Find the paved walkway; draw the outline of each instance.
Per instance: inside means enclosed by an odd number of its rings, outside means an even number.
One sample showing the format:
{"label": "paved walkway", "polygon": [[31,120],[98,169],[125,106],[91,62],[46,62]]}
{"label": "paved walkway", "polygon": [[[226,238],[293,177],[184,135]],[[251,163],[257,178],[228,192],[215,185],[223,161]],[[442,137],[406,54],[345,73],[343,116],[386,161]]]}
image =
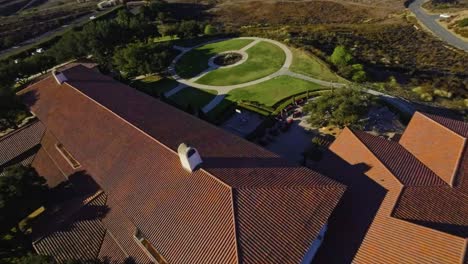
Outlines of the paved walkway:
{"label": "paved walkway", "polygon": [[184,85],[186,84],[181,84],[181,83],[173,89],[170,90],[164,94],[166,96],[164,97],[169,97],[175,94],[176,93],[177,93],[188,86]]}
{"label": "paved walkway", "polygon": [[236,85],[220,86],[208,85],[196,83],[196,81],[202,77],[216,68],[208,67],[205,71],[194,77],[188,80],[181,77],[176,73],[175,67],[177,63],[183,55],[193,49],[214,42],[226,40],[227,39],[220,39],[201,44],[191,48],[176,47],[176,49],[180,50],[181,52],[172,62],[169,68],[169,71],[173,78],[180,83],[184,84],[188,86],[200,89],[204,89],[215,90],[221,95],[226,94],[230,91],[234,89],[242,88],[258,84],[272,79],[279,76],[284,75],[290,67],[292,63],[293,57],[292,53],[289,48],[285,45],[277,41],[268,39],[253,37],[242,37],[238,39],[250,39],[254,41],[243,48],[239,51],[244,52],[250,48],[263,41],[271,43],[281,48],[285,54],[285,58],[286,57],[281,69],[276,72],[272,74],[256,80]]}
{"label": "paved walkway", "polygon": [[218,94],[215,98],[202,108],[202,111],[205,113],[207,113],[214,109],[217,105],[221,103],[227,95],[225,94]]}
{"label": "paved walkway", "polygon": [[[200,89],[206,89],[218,91],[218,94],[215,98],[202,108],[203,112],[207,113],[216,107],[227,95],[231,90],[255,85],[275,78],[281,76],[289,76],[318,84],[326,87],[335,88],[341,88],[346,86],[346,84],[325,81],[290,71],[289,69],[293,61],[293,55],[290,49],[285,45],[277,41],[268,39],[253,37],[242,37],[239,39],[250,39],[255,40],[240,50],[240,52],[245,52],[252,47],[262,41],[271,43],[281,48],[284,52],[286,56],[285,61],[281,69],[274,73],[259,79],[241,84],[224,86],[215,86],[196,83],[196,81],[208,73],[215,69],[215,67],[208,67],[208,69],[189,80],[184,79],[177,75],[175,68],[176,63],[178,62],[183,55],[193,49],[210,43],[222,41],[228,39],[219,39],[211,41],[190,48],[186,48],[177,46],[173,47],[181,51],[181,52],[173,61],[169,69],[169,71],[174,79],[179,82],[179,85],[175,88],[165,93],[165,97],[169,97],[187,87],[192,87]],[[369,89],[365,89],[364,91],[374,95],[379,96],[404,112],[413,113],[414,109],[408,101]]]}
{"label": "paved walkway", "polygon": [[284,74],[289,76],[307,81],[319,84],[326,87],[336,88],[340,88],[346,86],[346,85],[347,84],[330,82],[314,78],[301,74],[293,72],[292,72],[288,70]]}

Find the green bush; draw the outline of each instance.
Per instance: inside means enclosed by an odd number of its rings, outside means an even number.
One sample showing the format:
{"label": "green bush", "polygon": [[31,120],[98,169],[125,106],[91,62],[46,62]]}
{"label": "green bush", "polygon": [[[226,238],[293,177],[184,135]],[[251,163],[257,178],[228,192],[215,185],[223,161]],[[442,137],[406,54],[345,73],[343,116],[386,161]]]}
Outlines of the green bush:
{"label": "green bush", "polygon": [[459,21],[458,22],[458,26],[461,27],[467,27],[468,25],[468,18],[465,18]]}
{"label": "green bush", "polygon": [[209,24],[207,24],[204,29],[204,34],[207,35],[214,35],[218,33],[216,28],[213,26]]}

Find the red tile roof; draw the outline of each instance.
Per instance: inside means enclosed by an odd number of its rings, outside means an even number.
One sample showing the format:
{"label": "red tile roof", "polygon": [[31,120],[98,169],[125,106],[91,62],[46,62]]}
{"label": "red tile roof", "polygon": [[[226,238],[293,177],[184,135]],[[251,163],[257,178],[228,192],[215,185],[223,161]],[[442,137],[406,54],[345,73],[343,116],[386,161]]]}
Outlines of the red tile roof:
{"label": "red tile roof", "polygon": [[[142,251],[137,249],[133,236],[137,227],[169,263],[252,263],[260,259],[267,262],[282,260],[286,262],[300,262],[308,248],[316,237],[344,191],[342,185],[315,172],[291,163],[259,147],[130,88],[92,70],[77,66],[65,71],[68,82],[59,86],[52,77],[46,78],[22,92],[24,100],[47,127],[106,192],[112,202],[110,212],[103,221],[109,233],[127,250],[126,254],[144,262]],[[196,146],[204,162],[202,168],[192,173],[183,170],[175,150],[181,142]]]}
{"label": "red tile roof", "polygon": [[[456,180],[455,176],[466,144],[466,123],[448,119],[443,117],[430,116],[419,113],[416,113],[411,120],[405,132],[400,139],[399,143],[418,159],[426,166],[434,172],[449,185],[453,185]],[[444,126],[443,124],[448,124],[450,128]],[[455,130],[462,133],[453,132]]]}
{"label": "red tile roof", "polygon": [[108,232],[107,231],[103,241],[99,252],[98,259],[102,259],[105,263],[114,264],[120,264],[130,260],[126,254],[120,247],[120,246],[113,236]]}
{"label": "red tile roof", "polygon": [[446,185],[446,183],[432,171],[410,153],[402,146],[396,142],[383,139],[362,131],[354,131],[355,136],[382,162],[403,185],[408,186],[422,186],[435,185],[439,186]]}
{"label": "red tile roof", "polygon": [[54,187],[66,180],[66,176],[60,170],[54,163],[54,162],[44,148],[41,148],[35,156],[31,166],[34,167],[38,174],[46,179],[49,187]]}
{"label": "red tile roof", "polygon": [[45,129],[44,125],[40,122],[36,120],[30,124],[23,127],[19,129],[0,138],[0,168],[27,151],[30,150],[39,144],[43,135]]}
{"label": "red tile roof", "polygon": [[37,251],[47,255],[53,256],[55,260],[61,263],[71,259],[82,260],[92,260],[97,258],[105,234],[105,230],[100,220],[102,209],[106,203],[106,195],[101,193],[88,202],[79,210],[59,224],[54,226],[55,231],[40,239],[34,242],[33,246]]}
{"label": "red tile roof", "polygon": [[[329,225],[330,230],[317,256],[318,263],[340,262],[369,263],[467,263],[468,211],[468,181],[466,175],[468,167],[468,152],[465,148],[460,156],[458,137],[466,138],[467,123],[461,123],[434,116],[430,118],[422,114],[416,114],[402,137],[402,145],[361,132],[345,129],[333,144],[321,165],[321,170],[333,178],[347,184],[348,188],[342,201],[335,211]],[[443,182],[445,170],[439,170],[446,161],[452,167],[456,165],[457,174],[455,184],[451,186]],[[430,151],[445,151],[444,155],[436,152],[429,160],[426,154]],[[449,160],[438,160],[448,156]],[[352,168],[362,167],[360,171]],[[442,125],[452,126],[447,128]],[[457,133],[453,133],[454,127]]]}

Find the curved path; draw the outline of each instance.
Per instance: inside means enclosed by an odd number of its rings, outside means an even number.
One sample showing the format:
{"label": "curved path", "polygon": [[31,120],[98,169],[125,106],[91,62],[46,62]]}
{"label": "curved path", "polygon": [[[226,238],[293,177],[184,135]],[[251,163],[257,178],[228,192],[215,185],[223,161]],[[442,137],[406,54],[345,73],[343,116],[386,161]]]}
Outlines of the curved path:
{"label": "curved path", "polygon": [[316,79],[303,75],[294,73],[289,70],[293,61],[293,55],[290,49],[286,45],[274,40],[255,37],[241,37],[238,39],[250,39],[254,41],[240,50],[241,52],[245,52],[250,48],[261,42],[269,42],[281,48],[285,54],[285,60],[281,68],[277,72],[256,80],[240,84],[223,86],[208,85],[196,83],[197,80],[213,70],[217,67],[208,67],[205,71],[190,79],[185,79],[179,76],[176,72],[175,67],[180,58],[193,49],[210,43],[222,41],[227,39],[220,39],[201,44],[191,48],[185,48],[176,46],[174,47],[182,52],[172,61],[169,71],[172,76],[180,85],[176,88],[166,93],[165,96],[170,96],[184,87],[190,86],[196,88],[203,89],[216,90],[219,95],[224,95],[234,89],[243,88],[261,83],[283,75],[289,75],[298,78],[313,82],[329,87],[340,87],[344,84],[328,82]]}
{"label": "curved path", "polygon": [[220,103],[227,95],[231,90],[255,85],[275,78],[281,76],[288,75],[293,77],[322,85],[322,86],[339,88],[344,86],[346,84],[329,82],[317,79],[304,75],[292,72],[288,69],[291,67],[293,60],[293,55],[290,49],[286,45],[274,40],[255,37],[241,37],[238,39],[246,39],[255,40],[238,51],[245,53],[247,50],[261,42],[269,42],[281,48],[285,54],[285,60],[281,68],[277,72],[256,80],[240,84],[234,85],[220,86],[208,85],[196,83],[196,81],[205,75],[220,67],[208,64],[206,70],[191,79],[185,79],[179,76],[176,72],[176,64],[186,53],[194,49],[205,45],[211,43],[227,40],[226,38],[211,41],[189,48],[175,46],[173,47],[181,52],[172,62],[169,68],[169,71],[172,76],[179,84],[177,87],[165,93],[165,97],[169,97],[182,90],[187,87],[192,87],[200,89],[217,90],[218,95],[201,110],[206,113],[210,111]]}
{"label": "curved path", "polygon": [[424,10],[422,6],[428,0],[414,0],[408,7],[411,11],[421,23],[431,31],[438,37],[449,44],[453,46],[468,52],[468,42],[465,41],[457,37],[447,30],[436,21],[439,19],[439,15],[430,15]]}
{"label": "curved path", "polygon": [[[165,93],[165,97],[169,97],[187,87],[193,87],[201,89],[208,89],[215,90],[219,93],[214,99],[202,108],[203,112],[207,113],[217,106],[226,97],[228,92],[234,89],[242,88],[261,83],[272,79],[276,77],[285,75],[311,82],[327,87],[336,88],[340,88],[345,86],[347,84],[330,82],[321,80],[297,73],[295,73],[289,70],[293,60],[293,56],[291,50],[285,45],[277,41],[267,39],[252,37],[243,37],[242,39],[253,39],[254,41],[240,50],[244,52],[262,41],[273,43],[281,48],[287,56],[281,69],[274,73],[265,77],[245,83],[236,85],[222,86],[216,86],[200,84],[196,83],[195,81],[205,74],[213,70],[213,68],[206,66],[209,68],[202,73],[189,80],[181,78],[175,71],[175,66],[178,61],[184,54],[193,49],[210,43],[217,42],[227,39],[220,39],[201,44],[191,48],[187,48],[176,46],[174,47],[182,52],[173,60],[169,70],[174,79],[179,82],[179,85],[175,88]],[[369,89],[365,89],[366,92],[380,97],[405,112],[413,114],[414,110],[408,102],[398,98]]]}
{"label": "curved path", "polygon": [[[274,73],[259,79],[241,84],[224,86],[218,86],[201,84],[194,82],[199,79],[208,73],[216,69],[216,67],[208,67],[205,71],[194,77],[188,80],[181,77],[176,73],[175,67],[180,58],[184,55],[191,50],[210,43],[222,41],[227,39],[220,39],[201,44],[191,48],[187,48],[175,47],[177,49],[181,51],[181,52],[172,62],[169,68],[169,72],[176,81],[186,86],[190,86],[196,88],[203,89],[216,90],[220,94],[226,94],[230,91],[234,89],[241,88],[261,83],[272,79],[278,76],[283,75],[287,72],[292,63],[293,57],[292,53],[287,46],[277,41],[273,40],[254,37],[241,37],[238,39],[250,39],[254,41],[243,48],[239,51],[246,52],[250,48],[254,46],[260,42],[268,42],[278,46],[282,49],[286,57],[281,69]],[[165,95],[167,96],[172,92],[170,91]]]}

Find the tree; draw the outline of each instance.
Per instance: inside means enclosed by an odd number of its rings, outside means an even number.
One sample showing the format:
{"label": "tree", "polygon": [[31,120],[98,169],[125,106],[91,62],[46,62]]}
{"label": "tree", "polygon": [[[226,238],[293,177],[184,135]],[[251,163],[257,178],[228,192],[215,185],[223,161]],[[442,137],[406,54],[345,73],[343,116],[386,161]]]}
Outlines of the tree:
{"label": "tree", "polygon": [[25,60],[26,62],[30,64],[34,73],[42,73],[44,74],[45,72],[56,64],[55,58],[51,56],[43,54],[37,54]]}
{"label": "tree", "polygon": [[207,35],[213,35],[217,33],[217,29],[213,26],[211,24],[207,24],[204,29],[204,34]]}
{"label": "tree", "polygon": [[159,33],[163,36],[173,36],[178,34],[178,26],[175,24],[166,24],[158,26],[158,29]]}
{"label": "tree", "polygon": [[[54,260],[51,256],[38,255],[29,253],[24,256],[7,258],[5,259],[0,259],[1,263],[10,264],[60,264]],[[68,260],[64,262],[60,262],[60,263],[67,264],[104,264],[108,263],[107,261],[98,259],[78,259],[74,260]],[[124,262],[127,263],[127,261]]]}
{"label": "tree", "polygon": [[360,126],[359,121],[365,113],[367,113],[369,105],[372,103],[369,95],[361,91],[354,88],[341,88],[331,92],[327,93],[308,103],[304,108],[305,112],[310,115],[308,122],[312,125],[317,126],[336,125],[341,127],[346,126]]}
{"label": "tree", "polygon": [[342,67],[347,65],[351,62],[353,58],[352,56],[346,48],[346,47],[340,45],[336,47],[335,47],[334,51],[330,57],[330,61],[336,66],[338,67]]}
{"label": "tree", "polygon": [[5,260],[4,259],[5,263],[12,264],[56,264],[56,263],[52,257],[48,256],[36,255],[32,254],[28,254],[25,256],[14,258],[10,258]]}
{"label": "tree", "polygon": [[14,166],[8,167],[4,170],[3,175],[0,179],[0,225],[4,231],[8,231],[10,227],[16,226],[18,231],[20,230],[19,221],[29,214],[40,202],[40,198],[44,197],[44,193],[47,189],[45,178],[39,176],[33,168],[20,165],[16,165]]}
{"label": "tree", "polygon": [[[12,96],[13,92],[13,86],[15,82],[16,77],[16,73],[13,69],[12,65],[8,64],[4,64],[6,65],[0,65],[0,98],[4,97],[8,97]],[[4,105],[2,104],[4,103],[0,104],[0,105]]]}
{"label": "tree", "polygon": [[152,11],[150,7],[146,5],[144,5],[139,8],[139,19],[143,20],[147,20],[149,21],[154,20],[156,16]]}
{"label": "tree", "polygon": [[178,24],[177,33],[178,36],[182,39],[189,39],[197,37],[201,32],[200,26],[196,21],[190,20],[192,21],[182,21],[182,22]]}
{"label": "tree", "polygon": [[126,9],[122,9],[120,10],[119,10],[115,19],[115,20],[117,23],[119,25],[124,28],[128,27],[131,15],[131,13]]}
{"label": "tree", "polygon": [[367,79],[367,75],[362,64],[354,64],[351,66],[352,70],[352,75],[351,79],[356,82],[361,83],[366,81]]}
{"label": "tree", "polygon": [[150,41],[151,37],[156,37],[160,35],[156,26],[144,20],[138,19],[137,17],[133,17],[129,19],[128,29],[130,33],[138,40],[143,41],[147,39]]}
{"label": "tree", "polygon": [[129,77],[159,72],[165,69],[170,64],[172,57],[172,53],[170,47],[165,44],[157,43],[151,43],[135,42],[137,43],[132,43],[124,47],[117,49],[113,57],[113,64],[125,77]]}
{"label": "tree", "polygon": [[51,49],[49,54],[52,54],[55,58],[57,62],[61,62],[84,55],[87,50],[85,46],[84,38],[80,31],[73,30],[73,31],[67,33],[63,35],[57,43]]}
{"label": "tree", "polygon": [[90,23],[85,26],[81,32],[82,36],[81,42],[85,44],[87,54],[91,54],[102,70],[110,70],[111,68],[112,57],[115,47],[126,43],[131,36],[128,28],[125,28],[120,24],[114,21],[95,21],[97,22]]}

